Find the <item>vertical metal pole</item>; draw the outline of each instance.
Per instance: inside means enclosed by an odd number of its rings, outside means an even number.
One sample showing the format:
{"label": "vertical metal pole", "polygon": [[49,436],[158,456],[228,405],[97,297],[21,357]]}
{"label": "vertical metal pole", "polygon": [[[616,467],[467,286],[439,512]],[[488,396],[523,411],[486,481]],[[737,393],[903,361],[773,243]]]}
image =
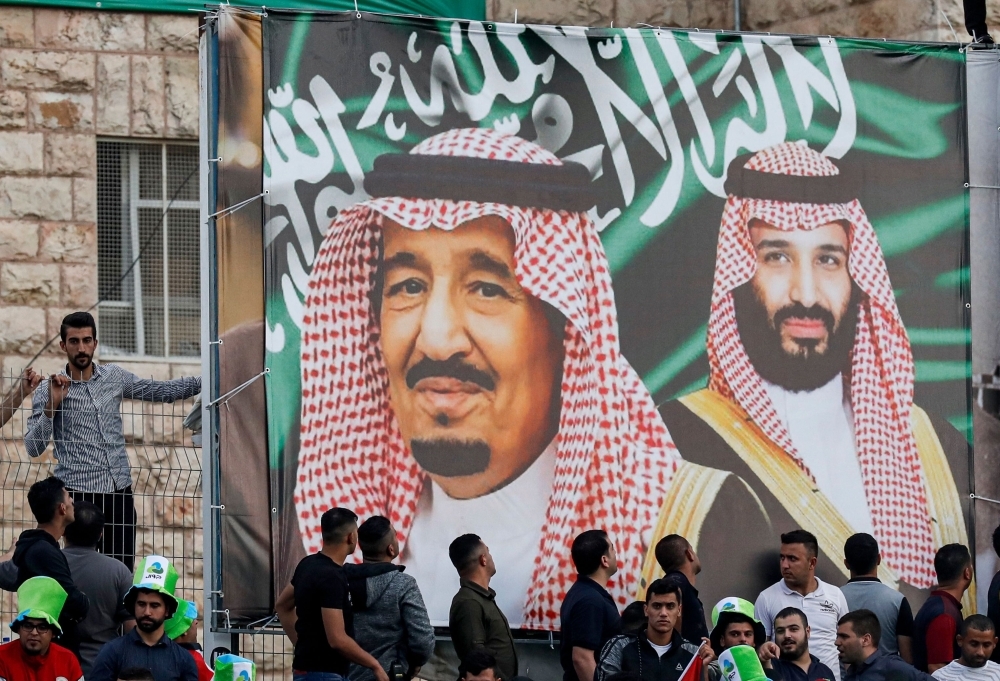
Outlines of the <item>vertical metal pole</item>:
{"label": "vertical metal pole", "polygon": [[741,22],[741,0],[733,0],[734,16],[734,31],[742,31]]}
{"label": "vertical metal pole", "polygon": [[216,165],[208,162],[214,149],[213,136],[209,122],[212,118],[212,107],[211,85],[214,81],[213,74],[214,56],[211,52],[217,24],[215,20],[209,19],[200,40],[199,65],[200,104],[199,109],[199,162],[201,314],[202,403],[203,584],[204,592],[203,634],[205,650],[209,653],[218,647],[227,647],[232,642],[223,634],[219,633],[217,610],[221,609],[219,567],[217,563],[219,538],[215,506],[219,505],[216,464],[217,444],[213,409],[207,406],[216,394],[215,367],[212,351],[218,346],[210,345],[215,332],[215,296],[213,220],[209,218],[210,206],[214,205],[214,174]]}
{"label": "vertical metal pole", "polygon": [[169,228],[170,218],[167,208],[169,199],[168,194],[168,181],[167,146],[164,142],[160,147],[161,155],[161,199],[162,205],[161,212],[163,216],[161,231],[163,253],[161,260],[163,270],[162,274],[163,286],[163,341],[164,345],[163,352],[164,357],[170,357],[170,300],[169,277]]}
{"label": "vertical metal pole", "polygon": [[[140,181],[139,152],[137,148],[133,147],[129,149],[129,215],[131,242],[131,260],[136,262],[139,258],[141,246],[138,203],[140,196]],[[133,307],[135,318],[136,350],[141,357],[146,355],[143,296],[141,271],[142,267],[141,262],[137,262],[132,270],[133,282]]]}

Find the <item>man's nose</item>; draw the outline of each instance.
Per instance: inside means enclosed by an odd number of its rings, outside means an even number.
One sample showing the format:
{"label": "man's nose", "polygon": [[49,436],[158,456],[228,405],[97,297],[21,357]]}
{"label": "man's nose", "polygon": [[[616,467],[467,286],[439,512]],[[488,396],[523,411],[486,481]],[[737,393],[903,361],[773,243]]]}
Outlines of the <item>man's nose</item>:
{"label": "man's nose", "polygon": [[424,307],[416,349],[429,358],[444,361],[454,356],[468,354],[471,349],[471,343],[465,328],[465,318],[460,306],[453,297],[447,285],[435,286],[430,293],[427,302]]}
{"label": "man's nose", "polygon": [[807,308],[812,307],[817,301],[816,281],[811,260],[807,258],[798,260],[793,266],[792,279],[789,294],[792,301],[799,303]]}

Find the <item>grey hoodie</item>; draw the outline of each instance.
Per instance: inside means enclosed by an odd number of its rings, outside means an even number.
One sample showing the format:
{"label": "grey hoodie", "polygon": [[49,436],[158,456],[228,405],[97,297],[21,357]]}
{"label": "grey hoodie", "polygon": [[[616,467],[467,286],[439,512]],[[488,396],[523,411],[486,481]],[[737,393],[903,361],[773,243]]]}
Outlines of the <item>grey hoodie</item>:
{"label": "grey hoodie", "polygon": [[[376,658],[388,674],[392,662],[399,661],[405,670],[425,664],[433,652],[435,643],[434,630],[430,623],[425,605],[415,579],[403,572],[403,567],[388,563],[345,564],[345,572],[350,585],[354,614],[354,638],[361,648]],[[371,670],[353,664],[349,674],[350,681],[373,681],[374,676]]]}

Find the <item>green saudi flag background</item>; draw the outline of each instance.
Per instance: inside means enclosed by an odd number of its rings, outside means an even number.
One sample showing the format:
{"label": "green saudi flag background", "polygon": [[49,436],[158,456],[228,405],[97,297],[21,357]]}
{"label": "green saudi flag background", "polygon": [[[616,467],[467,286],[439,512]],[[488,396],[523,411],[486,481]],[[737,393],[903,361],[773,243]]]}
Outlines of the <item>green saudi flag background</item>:
{"label": "green saudi flag background", "polygon": [[[503,128],[591,167],[596,214],[612,270],[623,354],[638,372],[658,404],[707,385],[705,342],[717,238],[724,199],[715,193],[729,158],[782,141],[803,141],[861,173],[865,185],[860,200],[878,235],[916,360],[916,404],[945,419],[971,440],[968,235],[962,57],[953,47],[845,40],[724,35],[681,31],[540,28],[384,17],[356,21],[342,15],[300,15],[270,11],[265,23],[265,136],[274,140],[265,158],[265,181],[273,186],[265,218],[290,225],[268,237],[265,260],[270,457],[273,469],[292,464],[288,435],[299,426],[298,323],[311,257],[336,210],[359,198],[355,166],[367,173],[378,154],[404,152],[427,137],[458,126]],[[314,94],[316,78],[324,80],[340,102],[333,126],[319,109]],[[312,244],[305,244],[295,217],[307,222]],[[313,167],[316,159],[330,158],[328,171]]]}

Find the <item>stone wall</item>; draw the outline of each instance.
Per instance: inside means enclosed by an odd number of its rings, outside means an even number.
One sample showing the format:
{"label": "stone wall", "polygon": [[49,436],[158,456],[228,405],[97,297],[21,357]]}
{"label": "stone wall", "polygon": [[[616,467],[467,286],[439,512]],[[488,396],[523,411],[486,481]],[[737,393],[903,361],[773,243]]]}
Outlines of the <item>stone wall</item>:
{"label": "stone wall", "polygon": [[[18,371],[57,332],[60,320],[69,310],[89,308],[97,299],[96,181],[96,136],[131,138],[196,139],[198,132],[198,16],[72,11],[0,6],[0,356],[3,375]],[[35,365],[46,373],[60,366],[58,343],[54,343]],[[162,373],[155,365],[146,372]]]}
{"label": "stone wall", "polygon": [[[96,150],[98,137],[196,140],[198,133],[198,16],[51,10],[0,5],[0,373],[16,375],[58,330],[62,317],[71,310],[89,308],[97,301]],[[185,596],[201,598],[201,449],[194,448],[180,424],[192,403],[169,405],[123,404],[139,519],[137,552],[186,557],[179,564]],[[27,486],[50,472],[53,461],[49,454],[31,462],[25,454],[22,441],[27,412],[20,412],[0,432],[0,548],[4,551],[18,532],[33,524],[24,499]],[[136,375],[163,379],[200,373],[196,359],[189,363],[123,362]],[[65,362],[55,341],[33,365],[43,374],[59,370]],[[1,622],[8,622],[13,603],[9,594],[0,597]],[[9,384],[0,379],[0,391]]]}
{"label": "stone wall", "polygon": [[[968,41],[961,0],[741,0],[742,30],[781,33],[827,35],[926,41]],[[734,29],[733,0],[531,0],[486,0],[490,20],[512,22],[517,9],[518,22],[525,23],[565,24],[628,27],[643,23],[655,26],[718,29]],[[988,24],[1000,30],[1000,0],[987,0]]]}

